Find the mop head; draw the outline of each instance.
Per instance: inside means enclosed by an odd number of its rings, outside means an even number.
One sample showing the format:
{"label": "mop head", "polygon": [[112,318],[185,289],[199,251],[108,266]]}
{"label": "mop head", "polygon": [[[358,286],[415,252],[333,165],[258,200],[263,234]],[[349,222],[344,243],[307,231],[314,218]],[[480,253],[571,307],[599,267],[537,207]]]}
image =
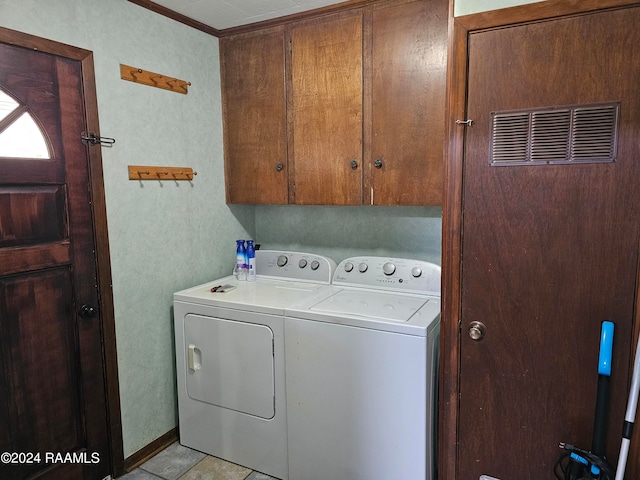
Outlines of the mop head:
{"label": "mop head", "polygon": [[591,480],[595,479],[602,480],[614,480],[615,473],[605,460],[591,453],[569,444],[561,443],[559,445],[564,451],[554,466],[554,474],[558,480]]}

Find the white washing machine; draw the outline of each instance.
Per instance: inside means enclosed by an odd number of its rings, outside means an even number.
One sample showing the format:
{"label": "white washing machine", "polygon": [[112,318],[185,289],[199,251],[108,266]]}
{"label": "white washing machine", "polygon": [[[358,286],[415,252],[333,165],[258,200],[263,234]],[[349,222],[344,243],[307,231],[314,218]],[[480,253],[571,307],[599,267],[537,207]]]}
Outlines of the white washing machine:
{"label": "white washing machine", "polygon": [[435,479],[437,373],[440,314],[440,267],[430,263],[411,260],[374,257],[355,257],[343,261],[337,267],[332,285],[322,298],[309,298],[285,310],[285,344],[289,458],[289,475],[292,480],[310,480]]}
{"label": "white washing machine", "polygon": [[[180,442],[184,445],[280,479],[288,479],[286,398],[285,393],[284,328],[284,308],[292,304],[316,296],[329,287],[336,263],[325,257],[304,253],[257,250],[256,255],[256,282],[238,281],[233,275],[185,290],[174,294],[174,311]],[[230,285],[231,289],[216,287]]]}

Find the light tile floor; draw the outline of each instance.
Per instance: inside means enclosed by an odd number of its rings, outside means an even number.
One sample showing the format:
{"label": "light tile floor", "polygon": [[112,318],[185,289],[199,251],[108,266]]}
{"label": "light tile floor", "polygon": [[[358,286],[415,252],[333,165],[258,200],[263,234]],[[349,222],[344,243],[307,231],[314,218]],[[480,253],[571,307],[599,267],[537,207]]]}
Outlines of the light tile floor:
{"label": "light tile floor", "polygon": [[277,480],[272,477],[226,461],[219,459],[185,447],[176,442],[171,445],[134,470],[117,480]]}

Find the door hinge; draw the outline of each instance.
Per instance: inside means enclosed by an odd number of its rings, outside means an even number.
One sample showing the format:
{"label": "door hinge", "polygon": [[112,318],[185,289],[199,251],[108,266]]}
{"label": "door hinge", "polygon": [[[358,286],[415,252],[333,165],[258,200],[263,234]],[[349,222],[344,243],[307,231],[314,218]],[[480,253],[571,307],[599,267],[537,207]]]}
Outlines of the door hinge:
{"label": "door hinge", "polygon": [[82,132],[81,137],[83,144],[99,145],[111,148],[114,143],[115,143],[115,139],[108,137],[104,137],[98,136],[93,132],[85,133],[87,132]]}

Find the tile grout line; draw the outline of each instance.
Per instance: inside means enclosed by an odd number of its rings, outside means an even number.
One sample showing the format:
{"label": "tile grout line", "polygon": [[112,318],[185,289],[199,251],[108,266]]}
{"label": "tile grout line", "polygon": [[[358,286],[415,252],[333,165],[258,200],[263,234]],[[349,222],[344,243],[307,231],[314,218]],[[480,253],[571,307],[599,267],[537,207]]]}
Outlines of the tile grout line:
{"label": "tile grout line", "polygon": [[[140,470],[154,477],[154,480],[157,478],[159,480],[169,480],[155,473],[149,471],[145,469],[140,466],[139,465],[136,469],[136,470]],[[134,472],[132,471],[133,472],[128,472],[130,473]]]}
{"label": "tile grout line", "polygon": [[[200,460],[192,466],[186,471],[180,475],[177,479],[178,480],[182,479],[183,478],[192,470],[197,467],[200,463],[204,462],[207,458],[207,456],[206,456]],[[164,479],[167,480],[171,480],[169,479]]]}

